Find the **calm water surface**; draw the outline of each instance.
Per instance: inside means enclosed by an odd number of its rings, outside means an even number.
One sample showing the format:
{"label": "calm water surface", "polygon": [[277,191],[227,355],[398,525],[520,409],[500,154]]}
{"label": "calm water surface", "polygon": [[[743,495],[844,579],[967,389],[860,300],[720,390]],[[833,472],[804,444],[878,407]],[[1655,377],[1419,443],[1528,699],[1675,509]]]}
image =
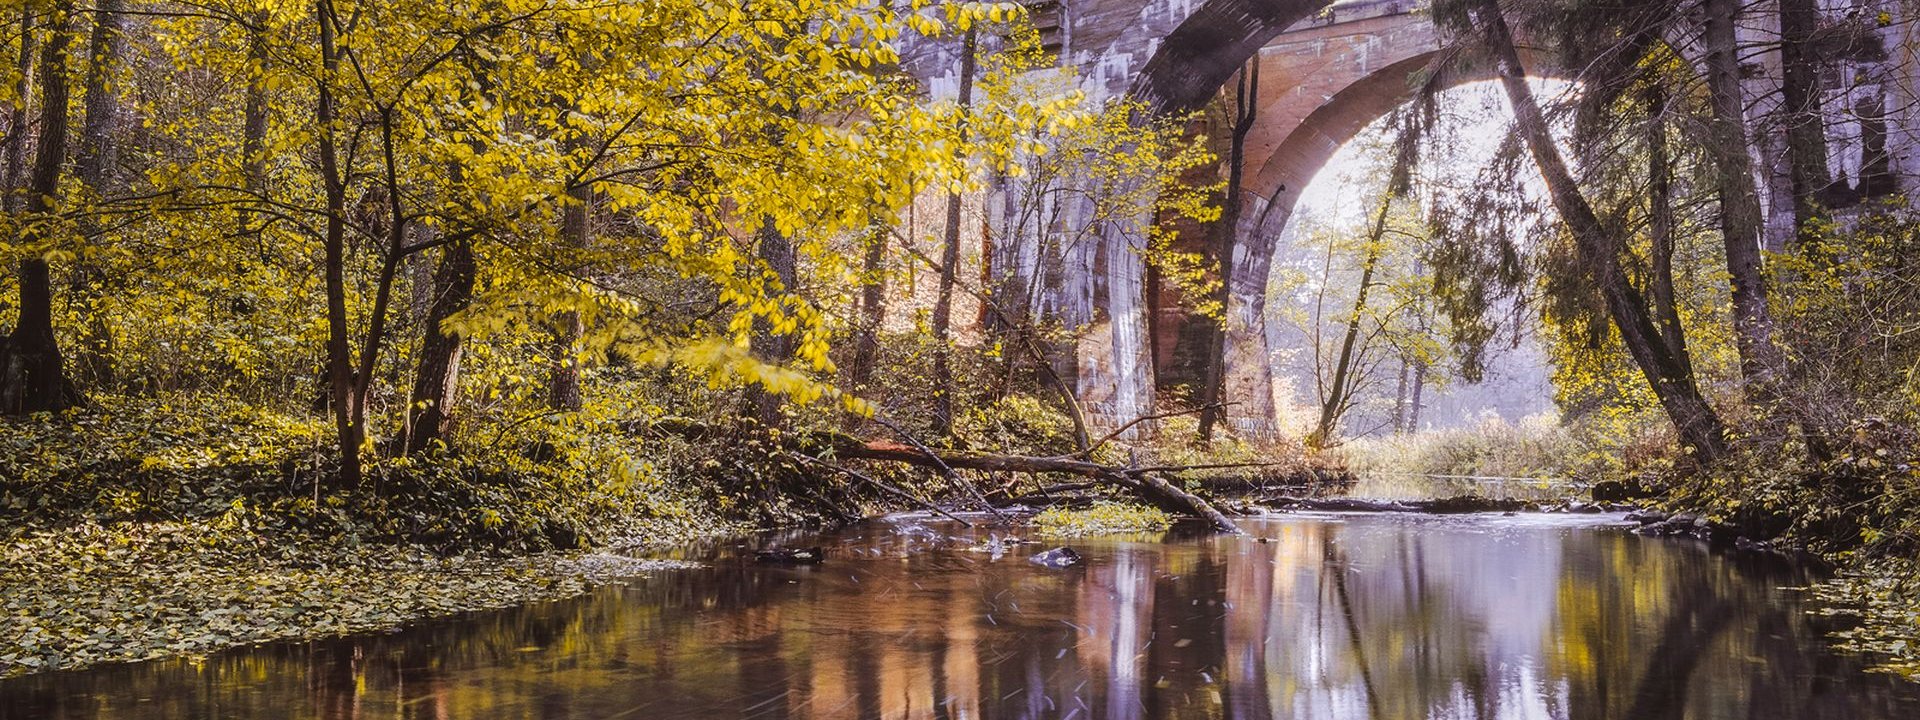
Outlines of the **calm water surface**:
{"label": "calm water surface", "polygon": [[969,550],[988,531],[917,522],[877,523],[818,539],[830,547],[830,562],[818,567],[760,567],[738,557],[762,541],[814,542],[801,535],[686,550],[708,568],[663,573],[581,598],[427,624],[397,634],[245,649],[194,663],[165,661],[0,681],[0,718],[626,718],[656,720],[747,718],[1849,718],[1920,718],[1920,685],[1859,671],[1859,661],[1824,649],[1824,619],[1806,613],[1793,590],[1805,574],[1782,562],[1714,554],[1693,542],[1643,539],[1606,525],[1614,516],[1472,516],[1300,515],[1245,523],[1251,537],[1221,537],[1177,531],[1162,538],[1074,542],[1089,563],[1056,571],[1024,562],[1034,545],[1000,558]]}

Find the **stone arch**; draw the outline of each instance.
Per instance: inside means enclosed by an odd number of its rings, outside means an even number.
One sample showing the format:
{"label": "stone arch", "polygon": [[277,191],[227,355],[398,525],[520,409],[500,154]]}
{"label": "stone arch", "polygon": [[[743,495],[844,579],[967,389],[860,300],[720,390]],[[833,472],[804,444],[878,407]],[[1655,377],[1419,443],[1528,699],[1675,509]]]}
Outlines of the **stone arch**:
{"label": "stone arch", "polygon": [[[1270,76],[1289,80],[1261,94],[1261,119],[1248,143],[1241,228],[1235,248],[1234,273],[1229,283],[1227,377],[1227,395],[1243,403],[1229,419],[1243,434],[1273,433],[1277,403],[1272,357],[1265,330],[1266,288],[1278,239],[1288,224],[1300,194],[1337,151],[1375,121],[1409,101],[1429,79],[1442,90],[1497,77],[1489,63],[1457,62],[1447,57],[1457,45],[1425,17],[1405,13],[1390,3],[1374,5],[1380,14],[1289,31],[1269,44],[1261,55],[1263,85]],[[1520,52],[1531,75],[1551,77],[1563,75],[1547,54],[1525,46]]]}
{"label": "stone arch", "polygon": [[[1063,64],[1077,67],[1084,87],[1099,97],[1133,96],[1157,110],[1178,112],[1205,104],[1239,65],[1288,27],[1331,4],[1332,0],[1086,0],[1062,5],[1066,15]],[[1100,233],[1100,242],[1079,245],[1063,259],[1074,286],[1065,288],[1060,318],[1083,329],[1069,361],[1083,408],[1094,424],[1112,428],[1151,413],[1155,390],[1139,233],[1111,227]],[[1143,227],[1148,220],[1143,218],[1127,222]]]}
{"label": "stone arch", "polygon": [[1205,104],[1245,61],[1255,56],[1272,39],[1315,12],[1336,4],[1338,0],[1205,0],[1161,40],[1146,62],[1133,75],[1129,94],[1157,110],[1177,112],[1195,109]]}

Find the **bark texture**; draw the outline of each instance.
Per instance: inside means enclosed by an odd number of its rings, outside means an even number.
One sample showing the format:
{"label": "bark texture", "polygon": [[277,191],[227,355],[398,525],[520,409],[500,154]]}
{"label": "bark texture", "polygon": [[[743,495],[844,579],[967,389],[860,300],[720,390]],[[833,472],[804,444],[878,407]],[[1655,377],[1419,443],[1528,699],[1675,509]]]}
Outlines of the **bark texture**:
{"label": "bark texture", "polygon": [[[52,321],[53,300],[51,266],[42,256],[30,256],[18,262],[18,322],[10,335],[0,345],[0,412],[13,415],[60,410],[70,406],[79,398],[68,381]],[[29,216],[51,213],[67,151],[70,97],[66,69],[67,56],[75,35],[73,3],[69,0],[53,7],[48,37],[40,58],[41,107],[38,142],[22,208]],[[39,224],[30,221],[19,243],[30,248],[44,240]]]}
{"label": "bark texture", "polygon": [[445,330],[445,321],[471,305],[477,271],[477,267],[470,241],[458,240],[446,245],[432,281],[432,293],[423,333],[402,440],[401,454],[429,451],[448,437],[453,417],[451,410],[458,398],[458,385],[463,349],[463,337]]}

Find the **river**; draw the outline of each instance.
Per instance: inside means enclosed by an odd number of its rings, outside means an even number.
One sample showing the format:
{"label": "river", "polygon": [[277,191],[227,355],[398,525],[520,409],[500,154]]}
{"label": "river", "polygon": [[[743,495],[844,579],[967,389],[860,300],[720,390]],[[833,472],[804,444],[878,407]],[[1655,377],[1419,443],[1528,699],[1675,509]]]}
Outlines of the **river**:
{"label": "river", "polygon": [[[998,558],[974,547],[992,531],[918,519],[877,521],[821,537],[784,533],[684,549],[677,555],[707,563],[700,569],[664,572],[578,598],[428,623],[394,634],[238,649],[194,663],[175,659],[0,681],[0,718],[573,718],[659,720],[746,718],[1360,718],[1369,720],[1419,718],[1920,718],[1920,685],[1861,670],[1861,659],[1833,653],[1822,640],[1837,620],[1808,612],[1798,591],[1809,572],[1777,557],[1718,553],[1694,541],[1635,537],[1612,515],[1301,514],[1245,521],[1246,536],[1217,536],[1179,528],[1164,536],[1071,541],[1086,563],[1060,571],[1024,561],[1048,545],[1029,544]],[[768,543],[828,546],[829,560],[818,566],[755,565],[750,550]]]}

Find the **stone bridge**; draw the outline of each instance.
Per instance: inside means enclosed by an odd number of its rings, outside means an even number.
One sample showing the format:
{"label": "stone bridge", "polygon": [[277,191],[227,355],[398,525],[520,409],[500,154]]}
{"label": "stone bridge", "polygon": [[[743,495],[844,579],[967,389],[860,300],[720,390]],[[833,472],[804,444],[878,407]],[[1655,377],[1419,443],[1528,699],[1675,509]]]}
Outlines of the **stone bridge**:
{"label": "stone bridge", "polygon": [[[1244,432],[1263,435],[1275,431],[1275,387],[1264,325],[1265,291],[1276,242],[1300,193],[1335,151],[1369,124],[1411,98],[1415,81],[1452,42],[1409,0],[1025,0],[1048,46],[1057,51],[1060,64],[1076,69],[1082,87],[1098,97],[1134,96],[1164,111],[1193,110],[1211,101],[1242,65],[1256,58],[1260,66],[1257,125],[1246,140],[1242,221],[1238,234],[1228,314],[1228,400],[1237,401],[1228,420]],[[1065,281],[1047,304],[1069,325],[1085,328],[1070,364],[1083,402],[1096,423],[1110,427],[1150,412],[1156,392],[1155,355],[1164,363],[1175,340],[1165,328],[1178,323],[1150,323],[1142,261],[1143,233],[1117,226],[1066,252]],[[1828,62],[1824,68],[1830,163],[1841,180],[1866,186],[1863,175],[1878,167],[1904,188],[1920,168],[1913,135],[1920,126],[1913,55],[1920,48],[1898,0],[1858,0],[1827,12],[1830,21],[1886,12],[1896,21],[1880,23],[1873,39],[1884,52]],[[1784,132],[1768,119],[1779,103],[1779,52],[1767,43],[1778,36],[1771,0],[1761,0],[1743,21],[1743,41],[1772,49],[1747,54],[1749,114],[1756,127],[1757,176],[1770,209],[1790,206],[1783,155]],[[1531,73],[1553,75],[1552,58],[1521,48]],[[1769,211],[1770,236],[1775,242],[1791,232],[1791,217]],[[1484,78],[1462,69],[1441,81],[1456,84]],[[933,90],[951,89],[951,78],[935,78]],[[1684,55],[1686,38],[1674,38]]]}

